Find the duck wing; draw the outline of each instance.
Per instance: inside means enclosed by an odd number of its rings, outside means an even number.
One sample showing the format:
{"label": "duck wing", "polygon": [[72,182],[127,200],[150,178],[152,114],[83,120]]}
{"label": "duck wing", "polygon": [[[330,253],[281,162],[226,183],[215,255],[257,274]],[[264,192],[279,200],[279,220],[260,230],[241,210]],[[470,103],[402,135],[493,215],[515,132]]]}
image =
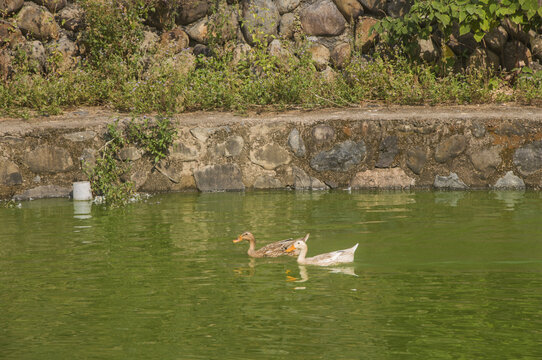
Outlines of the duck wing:
{"label": "duck wing", "polygon": [[296,240],[291,238],[271,243],[257,250],[257,253],[264,257],[276,257],[284,255],[289,255],[296,256],[294,252],[290,253],[286,253],[286,249],[288,249]]}
{"label": "duck wing", "polygon": [[323,266],[327,266],[336,264],[341,263],[348,263],[354,261],[354,254],[359,244],[357,244],[350,249],[339,250],[335,251],[314,256],[315,257],[307,258],[305,259],[306,263],[318,265]]}

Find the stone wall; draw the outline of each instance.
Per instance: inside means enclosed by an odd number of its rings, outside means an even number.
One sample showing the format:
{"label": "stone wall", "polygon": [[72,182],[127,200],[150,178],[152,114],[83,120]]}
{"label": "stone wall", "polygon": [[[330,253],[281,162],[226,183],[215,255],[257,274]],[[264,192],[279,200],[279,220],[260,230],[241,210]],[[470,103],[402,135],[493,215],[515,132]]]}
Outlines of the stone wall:
{"label": "stone wall", "polygon": [[[339,188],[366,189],[401,189],[424,188],[441,189],[540,188],[542,184],[542,108],[503,108],[413,108],[299,112],[247,116],[207,113],[178,115],[174,119],[179,134],[169,152],[168,158],[155,167],[143,150],[130,146],[120,150],[118,158],[130,164],[122,179],[133,182],[139,192],[193,191],[239,191],[249,189],[276,189],[319,190]],[[82,169],[85,163],[91,167],[104,143],[103,137],[108,123],[118,119],[118,115],[90,110],[80,110],[62,116],[25,121],[0,120],[0,197],[21,199],[58,196],[68,196],[72,182],[86,179]]]}
{"label": "stone wall", "polygon": [[[140,45],[142,54],[161,58],[166,57],[188,72],[192,69],[194,61],[193,57],[202,54],[209,57],[212,53],[208,46],[211,37],[232,52],[234,61],[238,61],[257,43],[268,44],[269,53],[278,57],[292,56],[302,48],[308,48],[319,70],[329,72],[343,67],[348,63],[351,52],[356,49],[370,55],[377,39],[375,34],[370,35],[370,28],[384,16],[399,17],[409,11],[411,0],[244,0],[240,1],[178,0],[173,1],[158,1],[153,11],[148,14],[144,36]],[[0,80],[9,77],[13,71],[16,54],[20,51],[25,53],[31,70],[43,73],[60,72],[77,66],[86,55],[81,33],[85,27],[84,9],[75,1],[69,0],[1,0],[0,8]],[[527,33],[507,20],[489,33],[481,44],[476,43],[472,34],[454,35],[447,45],[459,58],[468,53],[468,62],[457,62],[464,65],[475,64],[510,70],[519,67],[528,65],[539,70],[542,57],[542,35],[533,31]],[[419,57],[429,62],[435,61],[441,54],[438,34],[434,33],[431,40],[419,40]],[[145,65],[152,69],[153,60],[145,57]],[[121,2],[111,1],[112,6],[122,6]]]}

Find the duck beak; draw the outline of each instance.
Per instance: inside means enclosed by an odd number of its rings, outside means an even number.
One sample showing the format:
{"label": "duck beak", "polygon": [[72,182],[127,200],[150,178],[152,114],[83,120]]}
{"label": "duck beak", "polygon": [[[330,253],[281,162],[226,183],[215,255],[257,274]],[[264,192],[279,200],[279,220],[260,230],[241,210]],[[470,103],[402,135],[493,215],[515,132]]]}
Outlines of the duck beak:
{"label": "duck beak", "polygon": [[237,243],[242,241],[243,240],[242,236],[237,237],[239,238],[233,240],[233,243]]}
{"label": "duck beak", "polygon": [[294,245],[291,245],[288,249],[284,250],[287,252],[291,252],[295,250],[296,249]]}

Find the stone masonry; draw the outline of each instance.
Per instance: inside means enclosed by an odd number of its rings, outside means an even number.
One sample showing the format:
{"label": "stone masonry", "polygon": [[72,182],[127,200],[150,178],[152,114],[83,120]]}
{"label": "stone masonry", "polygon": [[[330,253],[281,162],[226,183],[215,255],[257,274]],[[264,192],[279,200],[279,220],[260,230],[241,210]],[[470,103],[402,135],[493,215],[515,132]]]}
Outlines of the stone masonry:
{"label": "stone masonry", "polygon": [[[118,158],[130,165],[121,179],[133,182],[138,190],[148,192],[189,191],[240,191],[258,189],[324,190],[336,188],[367,189],[440,189],[445,190],[542,188],[542,109],[495,107],[405,108],[371,108],[238,116],[226,113],[202,113],[177,115],[173,120],[179,133],[166,158],[156,167],[144,150],[129,146],[119,151]],[[94,109],[82,109],[60,116],[27,120],[0,119],[0,199],[67,196],[73,181],[85,180],[84,167],[93,166],[103,144],[107,124],[119,119],[121,123],[131,121],[129,117]]]}

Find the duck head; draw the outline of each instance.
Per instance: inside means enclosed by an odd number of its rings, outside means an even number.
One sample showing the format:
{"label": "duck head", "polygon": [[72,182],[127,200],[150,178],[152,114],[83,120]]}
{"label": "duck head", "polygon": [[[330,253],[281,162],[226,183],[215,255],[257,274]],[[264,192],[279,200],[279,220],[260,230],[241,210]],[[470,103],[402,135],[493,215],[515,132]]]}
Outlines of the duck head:
{"label": "duck head", "polygon": [[298,240],[287,249],[286,248],[286,252],[292,252],[296,250],[297,249],[301,250],[307,248],[306,239],[308,239],[308,235],[302,240]]}
{"label": "duck head", "polygon": [[238,243],[244,240],[250,241],[254,241],[255,239],[253,234],[249,232],[245,232],[238,236],[238,238],[233,240],[233,243]]}

